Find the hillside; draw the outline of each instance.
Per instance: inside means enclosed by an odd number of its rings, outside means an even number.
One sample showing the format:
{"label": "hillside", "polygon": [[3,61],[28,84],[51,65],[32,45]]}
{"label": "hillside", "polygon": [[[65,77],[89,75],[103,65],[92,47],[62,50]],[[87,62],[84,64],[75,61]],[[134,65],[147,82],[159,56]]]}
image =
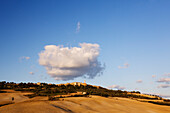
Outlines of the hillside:
{"label": "hillside", "polygon": [[112,90],[98,86],[88,84],[84,83],[77,82],[64,84],[56,84],[38,83],[21,83],[7,82],[4,81],[0,82],[0,89],[12,89],[16,91],[28,92],[32,92],[34,94],[28,95],[28,97],[43,96],[49,96],[62,95],[66,95],[69,93],[85,92],[87,96],[88,95],[96,95],[106,97],[120,97],[133,98],[150,99],[157,100],[161,100],[162,98],[158,96],[155,95],[151,96],[141,95],[139,91],[135,92],[135,91],[130,92],[118,90]]}
{"label": "hillside", "polygon": [[0,107],[0,112],[3,113],[81,113],[79,112],[84,113],[169,113],[170,111],[170,107],[168,106],[162,106],[149,103],[145,103],[130,99],[126,98],[116,97],[112,97],[108,98],[99,96],[91,96],[91,98],[85,97],[75,97],[65,98],[58,101],[48,101],[46,97],[41,97],[36,97],[12,104],[5,106]]}
{"label": "hillside", "polygon": [[[98,86],[87,84],[76,83],[58,84],[36,83],[18,83],[0,82],[0,113],[57,113],[106,113],[104,112],[110,113],[114,112],[119,113],[170,113],[170,103],[166,101],[160,97],[155,95],[145,95],[134,91],[130,92],[118,90],[111,90]],[[12,97],[14,99],[12,102]]]}

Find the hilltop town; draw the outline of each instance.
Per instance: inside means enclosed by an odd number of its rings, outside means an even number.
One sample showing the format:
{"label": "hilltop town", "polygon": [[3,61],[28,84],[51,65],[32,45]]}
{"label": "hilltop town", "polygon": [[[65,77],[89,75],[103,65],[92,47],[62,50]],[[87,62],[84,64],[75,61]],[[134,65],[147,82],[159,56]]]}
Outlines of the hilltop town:
{"label": "hilltop town", "polygon": [[138,91],[130,91],[132,92],[117,90],[112,90],[99,86],[87,84],[85,80],[84,83],[80,82],[67,83],[63,84],[59,84],[43,83],[37,82],[39,83],[18,83],[2,81],[1,83],[0,81],[0,89],[12,89],[16,91],[20,91],[31,92],[34,94],[28,95],[27,96],[31,98],[38,96],[48,96],[67,95],[71,93],[75,93],[74,94],[78,92],[80,94],[81,91],[83,95],[83,91],[85,95],[97,95],[105,97],[119,97],[134,98],[158,100],[162,100],[162,97],[160,97],[156,95],[150,95],[142,94]]}
{"label": "hilltop town", "polygon": [[[56,86],[62,86],[63,85],[63,86],[73,85],[73,86],[87,86],[87,84],[86,81],[84,80],[84,83],[80,82],[65,83],[65,84],[55,84]],[[42,85],[43,86],[44,83],[40,83],[39,81],[38,83],[34,83],[35,85]],[[96,86],[96,85],[90,85],[90,86],[92,86],[97,88],[100,88],[100,86]],[[54,84],[48,83],[48,85],[54,85]],[[89,85],[89,84],[88,84]]]}

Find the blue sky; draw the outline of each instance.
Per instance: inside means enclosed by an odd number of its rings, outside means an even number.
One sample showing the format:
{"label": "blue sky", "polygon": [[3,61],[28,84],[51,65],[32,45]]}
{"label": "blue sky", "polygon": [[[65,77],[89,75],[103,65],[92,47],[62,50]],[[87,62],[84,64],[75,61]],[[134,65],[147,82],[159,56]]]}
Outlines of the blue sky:
{"label": "blue sky", "polygon": [[[170,73],[170,30],[170,0],[114,0],[110,0],[106,1],[102,0],[84,1],[72,0],[68,1],[50,0],[51,1],[43,0],[31,0],[27,1],[23,0],[0,0],[0,48],[1,54],[0,63],[1,61],[0,70],[1,68],[0,80],[19,82],[36,82],[61,83],[77,81],[81,82],[85,79],[87,83],[99,85],[106,87],[113,85],[117,85],[127,88],[124,90],[138,90],[144,93],[158,93],[164,95],[169,95],[170,93],[169,86],[165,88],[158,88],[159,85],[164,84],[169,85],[170,82],[155,82],[162,78],[170,78],[170,77],[163,74]],[[75,47],[79,46],[79,43],[97,43],[100,47],[100,53],[98,60],[106,65],[103,75],[95,77],[94,79],[87,79],[80,77],[73,80],[65,81],[56,81],[46,73],[46,69],[38,63],[39,56],[37,55],[43,50],[45,45],[62,45],[71,47]],[[119,69],[118,66],[122,66],[126,63],[130,65],[126,68]],[[80,22],[80,27],[79,32],[76,32],[78,22]],[[24,56],[28,56],[31,59],[20,59]],[[142,80],[142,83],[137,83],[136,80]],[[35,72],[32,76],[29,72]],[[153,79],[152,75],[157,75]]]}

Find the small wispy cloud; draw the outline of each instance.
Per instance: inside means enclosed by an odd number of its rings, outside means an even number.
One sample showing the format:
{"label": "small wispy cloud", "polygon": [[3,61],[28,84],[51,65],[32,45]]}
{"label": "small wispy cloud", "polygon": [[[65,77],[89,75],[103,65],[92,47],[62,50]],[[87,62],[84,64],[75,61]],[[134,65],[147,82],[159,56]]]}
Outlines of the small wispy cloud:
{"label": "small wispy cloud", "polygon": [[112,86],[108,86],[108,88],[121,90],[125,89],[125,87],[122,87],[118,85],[110,85]]}
{"label": "small wispy cloud", "polygon": [[39,70],[35,65],[31,65],[30,67],[31,69],[34,73],[39,72]]}
{"label": "small wispy cloud", "polygon": [[160,94],[158,95],[164,98],[170,98],[170,95]]}
{"label": "small wispy cloud", "polygon": [[155,95],[165,98],[170,98],[170,95],[164,94],[154,93],[150,93],[151,95]]}
{"label": "small wispy cloud", "polygon": [[20,56],[20,61],[25,60],[29,60],[31,58],[27,56],[22,56],[21,58]]}
{"label": "small wispy cloud", "polygon": [[126,63],[122,66],[118,66],[119,69],[122,69],[127,68],[131,65],[127,63]]}
{"label": "small wispy cloud", "polygon": [[76,29],[76,33],[78,33],[80,30],[80,22],[78,22],[77,25]]}
{"label": "small wispy cloud", "polygon": [[142,83],[144,81],[140,80],[137,80],[136,83]]}
{"label": "small wispy cloud", "polygon": [[165,73],[164,76],[169,76],[170,78],[170,73]]}
{"label": "small wispy cloud", "polygon": [[29,72],[29,74],[34,75],[34,72]]}
{"label": "small wispy cloud", "polygon": [[169,88],[170,86],[170,84],[162,84],[158,85],[158,88]]}
{"label": "small wispy cloud", "polygon": [[156,81],[158,82],[163,82],[170,83],[170,78],[160,78],[160,79]]}
{"label": "small wispy cloud", "polygon": [[155,78],[156,76],[157,75],[152,75],[152,78]]}

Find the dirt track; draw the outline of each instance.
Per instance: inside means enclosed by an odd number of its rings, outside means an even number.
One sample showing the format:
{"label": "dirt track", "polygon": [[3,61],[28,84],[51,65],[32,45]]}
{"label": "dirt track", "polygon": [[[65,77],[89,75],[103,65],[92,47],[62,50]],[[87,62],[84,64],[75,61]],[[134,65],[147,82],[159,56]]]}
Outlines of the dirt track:
{"label": "dirt track", "polygon": [[165,106],[157,105],[149,103],[141,102],[138,101],[125,98],[107,98],[96,96],[92,96],[92,98],[82,97],[78,97],[64,98],[64,101],[47,101],[47,97],[36,97],[32,99],[25,99],[25,97],[24,96],[24,101],[17,102],[14,104],[12,104],[0,107],[0,113],[83,113],[109,113],[170,113],[170,106]]}

